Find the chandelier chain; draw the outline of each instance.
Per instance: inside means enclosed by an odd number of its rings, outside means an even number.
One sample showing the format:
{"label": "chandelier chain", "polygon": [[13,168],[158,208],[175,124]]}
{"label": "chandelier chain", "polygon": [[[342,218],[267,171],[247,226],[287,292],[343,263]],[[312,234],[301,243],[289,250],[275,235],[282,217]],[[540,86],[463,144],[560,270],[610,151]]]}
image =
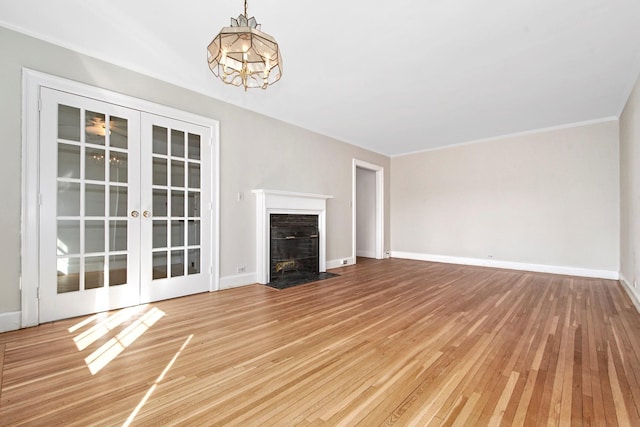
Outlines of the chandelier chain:
{"label": "chandelier chain", "polygon": [[244,0],[244,11],[245,17],[247,17],[248,19],[247,4],[247,0]]}

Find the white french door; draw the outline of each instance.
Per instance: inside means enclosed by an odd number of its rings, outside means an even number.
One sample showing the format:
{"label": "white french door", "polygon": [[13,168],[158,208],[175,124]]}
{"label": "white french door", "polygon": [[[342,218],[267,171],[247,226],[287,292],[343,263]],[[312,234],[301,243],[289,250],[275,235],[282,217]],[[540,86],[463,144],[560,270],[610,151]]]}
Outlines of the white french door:
{"label": "white french door", "polygon": [[141,197],[142,221],[141,260],[141,302],[156,301],[210,290],[211,255],[209,241],[211,234],[211,161],[205,161],[208,144],[207,128],[193,124],[150,114],[142,114],[142,169]]}
{"label": "white french door", "polygon": [[40,224],[39,254],[40,258],[39,308],[41,322],[87,314],[210,290],[211,278],[211,250],[207,242],[211,237],[211,162],[207,127],[170,119],[52,89],[42,88],[40,123]]}

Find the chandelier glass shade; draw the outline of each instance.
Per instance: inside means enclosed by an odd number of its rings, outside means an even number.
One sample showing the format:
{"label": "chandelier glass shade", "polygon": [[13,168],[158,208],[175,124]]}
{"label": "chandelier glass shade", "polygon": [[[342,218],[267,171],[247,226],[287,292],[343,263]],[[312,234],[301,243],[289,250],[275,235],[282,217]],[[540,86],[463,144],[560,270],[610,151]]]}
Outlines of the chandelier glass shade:
{"label": "chandelier glass shade", "polygon": [[245,90],[249,88],[260,88],[265,89],[270,85],[278,81],[282,74],[282,60],[279,47],[274,38],[260,30],[260,26],[254,17],[248,18],[247,13],[247,4],[245,0],[245,11],[237,19],[231,18],[231,26],[223,28],[208,46],[208,60],[209,66],[214,75],[220,78],[224,83],[236,86],[244,86]]}

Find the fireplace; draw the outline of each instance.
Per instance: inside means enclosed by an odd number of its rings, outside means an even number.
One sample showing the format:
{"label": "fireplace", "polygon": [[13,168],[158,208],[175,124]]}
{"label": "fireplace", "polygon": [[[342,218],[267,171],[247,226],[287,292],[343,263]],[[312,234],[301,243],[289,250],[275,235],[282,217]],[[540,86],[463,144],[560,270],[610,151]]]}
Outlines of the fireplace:
{"label": "fireplace", "polygon": [[[256,196],[256,278],[258,283],[267,284],[282,277],[313,268],[316,274],[326,272],[326,200],[333,197],[329,195],[312,194],[260,189],[252,191]],[[306,260],[304,256],[291,256],[293,249],[303,249],[309,253],[315,253],[315,261]],[[272,233],[272,219],[276,221],[278,230]],[[274,241],[270,240],[272,236],[278,238],[283,239]]]}
{"label": "fireplace", "polygon": [[288,283],[317,276],[319,272],[319,238],[318,215],[292,214],[270,214],[270,283],[276,282]]}

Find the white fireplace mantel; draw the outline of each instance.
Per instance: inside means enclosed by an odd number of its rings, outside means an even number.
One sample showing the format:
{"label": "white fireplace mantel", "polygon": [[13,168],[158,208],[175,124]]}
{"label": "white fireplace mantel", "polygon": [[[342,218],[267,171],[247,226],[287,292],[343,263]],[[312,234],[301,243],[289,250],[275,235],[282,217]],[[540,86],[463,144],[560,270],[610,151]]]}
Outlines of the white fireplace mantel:
{"label": "white fireplace mantel", "polygon": [[270,214],[295,214],[318,215],[319,239],[319,272],[326,272],[326,200],[334,197],[330,195],[312,194],[262,189],[251,190],[256,196],[256,241],[257,245],[256,256],[256,270],[258,283],[267,284],[270,280],[269,254],[270,250]]}

